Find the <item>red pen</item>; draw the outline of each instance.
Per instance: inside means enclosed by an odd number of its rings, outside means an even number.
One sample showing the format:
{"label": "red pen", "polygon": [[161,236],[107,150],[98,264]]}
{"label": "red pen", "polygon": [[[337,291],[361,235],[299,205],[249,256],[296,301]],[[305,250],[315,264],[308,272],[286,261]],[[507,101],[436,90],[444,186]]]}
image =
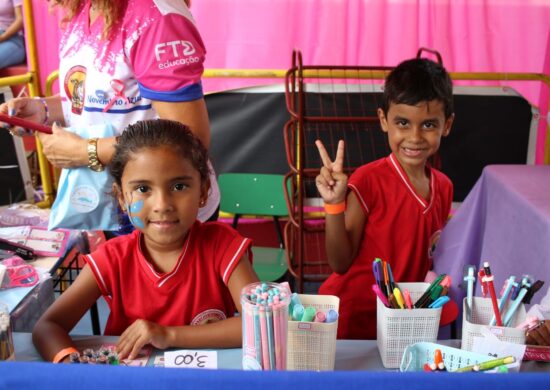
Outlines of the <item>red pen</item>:
{"label": "red pen", "polygon": [[502,321],[499,309],[498,308],[498,303],[494,286],[494,278],[491,273],[490,267],[488,262],[484,262],[483,267],[485,275],[483,279],[484,284],[485,282],[491,299],[494,312],[497,326],[502,326]]}
{"label": "red pen", "polygon": [[484,269],[480,269],[478,273],[479,282],[480,282],[482,296],[485,297],[487,296],[487,284],[485,280],[485,273]]}

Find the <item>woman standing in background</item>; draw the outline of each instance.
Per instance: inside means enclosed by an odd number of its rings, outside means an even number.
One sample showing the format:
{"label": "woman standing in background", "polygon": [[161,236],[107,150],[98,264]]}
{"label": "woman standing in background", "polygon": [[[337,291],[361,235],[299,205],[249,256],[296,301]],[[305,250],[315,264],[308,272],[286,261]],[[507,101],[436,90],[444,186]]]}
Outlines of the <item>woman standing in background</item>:
{"label": "woman standing in background", "polygon": [[[111,122],[120,134],[127,126],[140,120],[158,118],[175,120],[187,125],[208,149],[210,141],[210,130],[201,81],[206,50],[189,9],[187,1],[155,0],[131,0],[121,1],[99,0],[51,0],[50,5],[61,7],[65,12],[59,52],[60,56],[59,74],[60,94],[43,99],[15,98],[0,107],[0,111],[47,124],[56,123],[78,128]],[[66,168],[86,166],[93,170],[102,170],[112,159],[116,137],[84,139],[55,125],[52,135],[39,134],[45,155],[53,165]],[[219,204],[219,191],[213,170],[208,201],[198,213],[201,221],[216,217]]]}
{"label": "woman standing in background", "polygon": [[25,51],[26,53],[23,31],[22,0],[0,0],[0,69],[10,66],[22,63],[25,59]]}

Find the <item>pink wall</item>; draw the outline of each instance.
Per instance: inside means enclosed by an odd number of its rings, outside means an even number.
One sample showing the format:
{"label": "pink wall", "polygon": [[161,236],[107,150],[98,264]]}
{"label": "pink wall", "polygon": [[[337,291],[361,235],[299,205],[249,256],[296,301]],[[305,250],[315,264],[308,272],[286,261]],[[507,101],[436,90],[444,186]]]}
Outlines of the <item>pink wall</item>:
{"label": "pink wall", "polygon": [[[456,72],[521,72],[550,74],[550,1],[540,0],[236,0],[193,0],[192,10],[208,50],[206,68],[249,69],[287,69],[290,65],[292,49],[302,50],[304,64],[321,65],[394,65],[406,58],[414,56],[419,47],[429,47],[439,51],[448,70]],[[46,0],[33,0],[41,73],[45,75],[57,68],[58,17],[46,14]],[[539,83],[527,83],[507,82],[535,104],[546,103],[540,112],[546,119],[548,98],[547,88],[541,88]],[[209,79],[204,81],[205,89],[209,91],[233,88],[250,84],[249,80],[234,81]],[[538,140],[537,161],[542,161],[546,136],[546,121],[543,122]]]}

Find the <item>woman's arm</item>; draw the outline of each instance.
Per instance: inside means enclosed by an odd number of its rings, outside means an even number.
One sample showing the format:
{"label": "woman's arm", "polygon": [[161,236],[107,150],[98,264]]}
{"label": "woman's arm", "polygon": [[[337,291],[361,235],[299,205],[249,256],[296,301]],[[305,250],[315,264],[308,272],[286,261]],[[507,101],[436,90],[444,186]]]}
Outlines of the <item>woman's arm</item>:
{"label": "woman's arm", "polygon": [[[204,99],[201,99],[189,102],[173,102],[153,101],[152,104],[159,117],[163,119],[168,119],[178,121],[189,126],[191,130],[202,142],[208,148],[210,141],[210,130],[208,116]],[[100,162],[105,165],[110,162],[114,154],[116,138],[114,137],[99,139],[97,145],[97,151]],[[87,153],[83,153],[83,157],[87,162]]]}
{"label": "woman's arm", "polygon": [[[233,317],[220,321],[203,325],[166,327],[144,320],[139,320],[133,323],[121,336],[117,345],[117,351],[122,358],[127,356],[131,359],[135,358],[144,345],[150,344],[159,349],[165,349],[169,347],[184,348],[223,348],[240,347],[242,340],[242,328],[241,317]],[[230,292],[238,311],[241,312],[240,295],[242,288],[250,283],[257,282],[258,278],[251,265],[246,254],[240,261],[233,272],[228,282]]]}
{"label": "woman's arm", "polygon": [[23,27],[22,7],[17,5],[14,9],[15,18],[11,25],[0,35],[0,42],[2,42],[10,38],[19,32]]}
{"label": "woman's arm", "polygon": [[59,351],[65,348],[74,346],[69,333],[82,317],[97,300],[101,295],[95,279],[89,267],[85,266],[80,273],[73,284],[64,292],[60,296],[48,309],[41,317],[36,324],[33,330],[32,336],[34,345],[42,357],[47,361],[51,361]]}
{"label": "woman's arm", "polygon": [[205,147],[209,149],[211,135],[208,115],[204,98],[187,102],[171,102],[153,101],[153,107],[158,114],[160,118],[178,121],[188,126],[195,136],[200,139]]}

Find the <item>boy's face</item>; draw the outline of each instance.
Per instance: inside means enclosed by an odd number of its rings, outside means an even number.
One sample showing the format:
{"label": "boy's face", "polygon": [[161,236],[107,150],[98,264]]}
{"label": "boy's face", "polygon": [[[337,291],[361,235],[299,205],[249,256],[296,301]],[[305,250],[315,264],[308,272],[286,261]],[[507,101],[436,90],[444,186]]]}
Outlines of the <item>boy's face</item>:
{"label": "boy's face", "polygon": [[417,105],[397,104],[390,103],[387,115],[379,108],[378,114],[383,132],[387,132],[390,148],[406,172],[413,172],[419,170],[424,170],[427,159],[438,150],[442,136],[448,136],[455,114],[445,120],[444,107],[442,102],[436,100],[427,102],[423,102]]}

